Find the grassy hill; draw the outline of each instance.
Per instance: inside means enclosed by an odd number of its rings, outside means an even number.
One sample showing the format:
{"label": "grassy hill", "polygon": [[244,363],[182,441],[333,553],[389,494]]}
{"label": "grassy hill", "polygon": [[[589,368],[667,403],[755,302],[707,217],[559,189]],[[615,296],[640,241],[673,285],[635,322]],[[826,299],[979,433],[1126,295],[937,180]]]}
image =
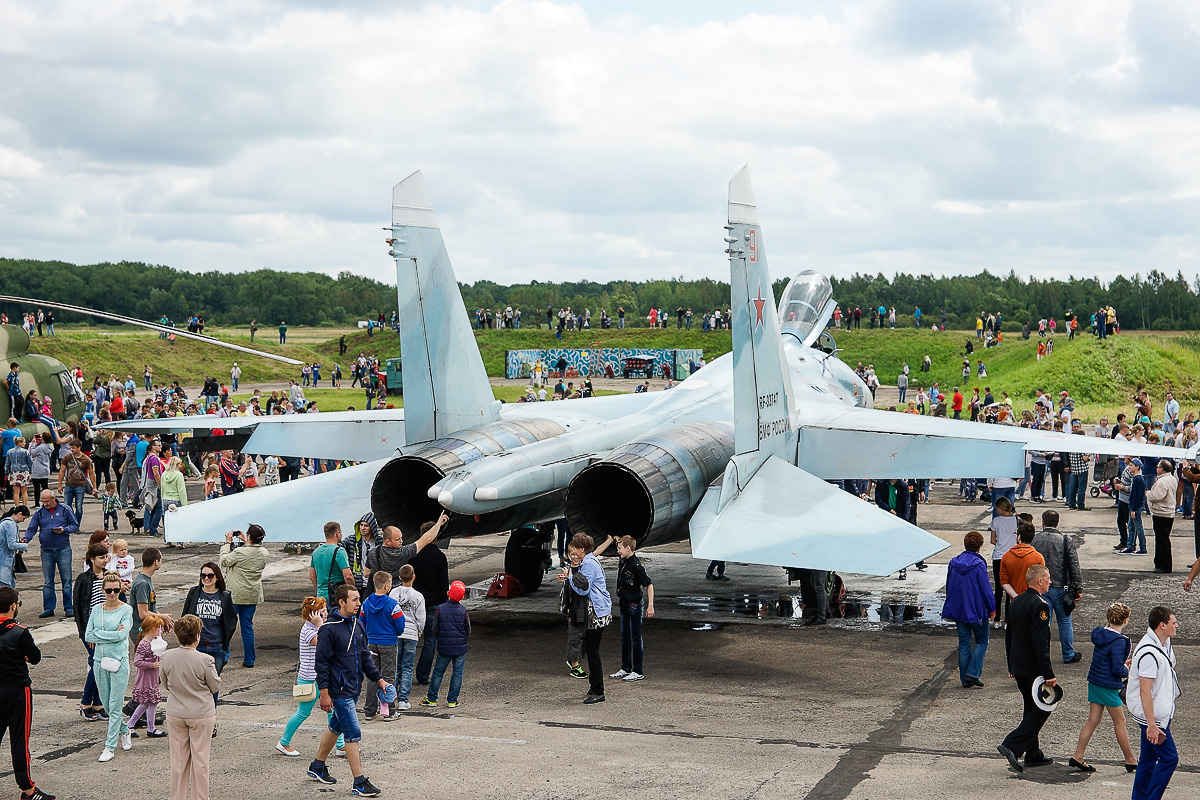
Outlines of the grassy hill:
{"label": "grassy hill", "polygon": [[[1173,389],[1186,409],[1200,405],[1200,335],[1121,335],[1102,342],[1086,334],[1072,341],[1057,335],[1054,355],[1036,363],[1036,337],[1024,342],[1017,334],[1006,334],[1004,346],[972,354],[972,375],[965,387],[990,385],[997,394],[1006,389],[1014,399],[1032,400],[1035,388],[1070,392],[1088,419],[1127,408],[1127,398],[1137,385],[1146,385],[1159,409],[1165,389]],[[154,365],[156,379],[179,380],[194,385],[205,373],[227,378],[230,365],[236,359],[243,369],[243,383],[276,382],[299,376],[299,368],[178,338],[173,346],[150,332],[92,328],[63,330],[57,338],[35,338],[31,350],[56,357],[69,365],[82,364],[89,379],[97,374],[133,374],[140,383],[143,363]],[[903,362],[911,365],[913,386],[938,381],[945,390],[961,383],[961,364],[968,331],[865,330],[837,332],[841,359],[851,364],[873,364],[883,383],[893,384]],[[701,348],[709,361],[731,350],[730,333],[640,329],[565,332],[561,346],[552,331],[532,329],[513,331],[476,331],[476,340],[489,376],[503,375],[504,350],[559,347]],[[347,333],[347,357],[339,357],[337,335],[326,329],[295,329],[297,343],[279,347],[272,330],[251,345],[248,336],[221,331],[221,339],[308,361],[319,361],[327,368],[338,362],[345,372],[350,357],[362,351],[384,359],[401,355],[398,337],[386,332],[370,336],[358,330]],[[975,362],[982,357],[989,372],[986,382],[975,380]],[[934,367],[928,376],[918,371],[925,353],[930,355]]]}
{"label": "grassy hill", "polygon": [[[842,359],[851,364],[873,364],[883,384],[894,384],[903,362],[910,365],[912,386],[939,382],[943,390],[965,383],[964,394],[969,395],[968,387],[990,385],[997,396],[1004,389],[1015,399],[1032,400],[1038,387],[1056,393],[1068,390],[1084,414],[1091,419],[1105,413],[1112,419],[1117,410],[1129,410],[1128,397],[1139,384],[1148,388],[1157,411],[1161,406],[1164,391],[1171,389],[1186,409],[1200,404],[1200,337],[1190,336],[1119,335],[1102,342],[1086,333],[1069,342],[1066,336],[1055,336],[1055,352],[1038,364],[1036,358],[1037,336],[1025,341],[1017,334],[1005,334],[1004,345],[985,351],[978,349],[972,354],[972,377],[963,383],[960,372],[968,333],[906,330],[871,330],[842,331],[836,337]],[[985,381],[975,378],[975,367],[982,358],[989,374]],[[926,353],[932,358],[932,373],[925,374],[918,371]]]}

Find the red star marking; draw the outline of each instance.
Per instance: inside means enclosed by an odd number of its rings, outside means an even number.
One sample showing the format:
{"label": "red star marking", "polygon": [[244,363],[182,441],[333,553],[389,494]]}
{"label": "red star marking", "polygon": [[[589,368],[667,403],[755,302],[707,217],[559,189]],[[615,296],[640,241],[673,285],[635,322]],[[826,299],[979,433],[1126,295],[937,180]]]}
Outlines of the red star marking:
{"label": "red star marking", "polygon": [[756,309],[756,326],[760,327],[764,324],[763,317],[763,311],[766,301],[761,294],[761,285],[758,290],[758,297],[751,300]]}

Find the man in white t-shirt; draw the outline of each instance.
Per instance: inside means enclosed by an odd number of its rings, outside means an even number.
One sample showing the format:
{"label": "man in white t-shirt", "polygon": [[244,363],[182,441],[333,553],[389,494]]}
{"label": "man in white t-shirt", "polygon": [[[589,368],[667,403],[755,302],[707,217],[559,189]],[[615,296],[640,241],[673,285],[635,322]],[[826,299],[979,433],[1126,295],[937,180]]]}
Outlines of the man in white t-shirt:
{"label": "man in white t-shirt", "polygon": [[1141,745],[1139,761],[1133,785],[1132,798],[1138,800],[1162,797],[1176,768],[1179,758],[1169,726],[1174,714],[1176,697],[1180,694],[1175,671],[1176,658],[1170,640],[1176,635],[1178,627],[1176,615],[1165,606],[1155,606],[1149,614],[1149,628],[1133,652],[1127,690],[1127,703],[1131,714],[1141,729]]}

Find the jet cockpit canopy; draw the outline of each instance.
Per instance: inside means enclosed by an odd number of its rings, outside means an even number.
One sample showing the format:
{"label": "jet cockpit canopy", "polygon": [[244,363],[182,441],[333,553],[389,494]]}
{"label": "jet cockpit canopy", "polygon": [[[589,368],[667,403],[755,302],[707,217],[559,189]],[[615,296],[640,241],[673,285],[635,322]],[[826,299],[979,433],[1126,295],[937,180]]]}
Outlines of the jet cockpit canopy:
{"label": "jet cockpit canopy", "polygon": [[788,284],[783,293],[779,306],[779,324],[781,332],[795,337],[809,346],[818,338],[830,319],[836,306],[832,296],[832,286],[827,277],[817,272],[809,270],[797,274]]}

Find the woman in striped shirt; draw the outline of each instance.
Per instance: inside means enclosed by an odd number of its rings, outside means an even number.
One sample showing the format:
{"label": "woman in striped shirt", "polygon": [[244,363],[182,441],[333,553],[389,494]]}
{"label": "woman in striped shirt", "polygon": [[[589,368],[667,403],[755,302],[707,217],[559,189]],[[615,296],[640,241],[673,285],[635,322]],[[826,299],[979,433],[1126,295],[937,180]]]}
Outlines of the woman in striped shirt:
{"label": "woman in striped shirt", "polygon": [[[326,600],[322,597],[308,596],[303,602],[301,613],[304,620],[299,636],[299,666],[296,685],[316,685],[315,654],[320,627],[327,618]],[[290,746],[292,738],[301,725],[311,714],[319,695],[310,700],[300,702],[297,710],[286,724],[283,735],[276,747],[277,751],[289,757],[298,757],[301,753]],[[336,756],[345,757],[343,737],[339,735],[336,745]]]}

